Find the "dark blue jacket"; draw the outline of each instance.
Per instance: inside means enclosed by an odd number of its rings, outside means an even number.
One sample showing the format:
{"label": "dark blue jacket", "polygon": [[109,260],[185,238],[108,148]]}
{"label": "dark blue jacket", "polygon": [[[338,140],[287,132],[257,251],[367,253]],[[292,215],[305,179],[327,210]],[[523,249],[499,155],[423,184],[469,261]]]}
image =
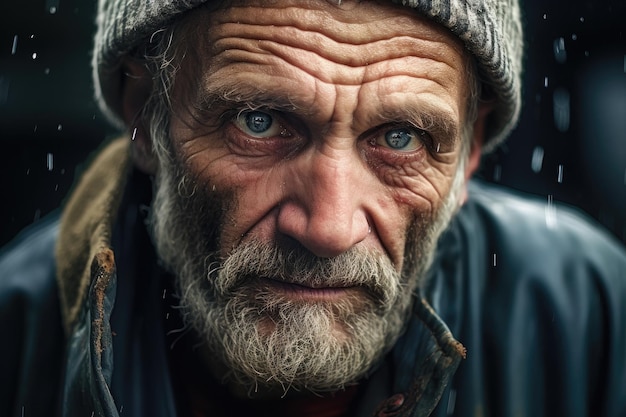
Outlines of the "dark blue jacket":
{"label": "dark blue jacket", "polygon": [[[360,385],[354,416],[378,416],[626,417],[626,254],[622,246],[570,209],[550,205],[483,184],[471,183],[468,200],[440,240],[436,256],[425,286],[419,290],[406,331],[391,352]],[[62,214],[56,213],[25,232],[0,253],[0,416],[174,416],[185,408],[176,403],[177,386],[170,372],[168,353],[171,341],[166,334],[172,312],[164,301],[170,288],[168,275],[158,267],[144,224],[145,205],[150,201],[150,180],[129,168],[127,141],[115,141],[103,151],[77,187]]]}

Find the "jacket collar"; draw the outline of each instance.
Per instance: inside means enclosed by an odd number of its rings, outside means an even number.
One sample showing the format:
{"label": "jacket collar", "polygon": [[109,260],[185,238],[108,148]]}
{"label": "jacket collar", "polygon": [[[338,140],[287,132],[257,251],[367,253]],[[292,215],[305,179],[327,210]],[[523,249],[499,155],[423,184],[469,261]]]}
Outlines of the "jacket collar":
{"label": "jacket collar", "polygon": [[68,336],[77,319],[83,301],[89,289],[91,278],[92,260],[99,260],[104,268],[110,270],[114,269],[114,262],[110,250],[111,233],[127,179],[127,174],[130,167],[130,140],[126,138],[119,138],[107,144],[98,155],[76,185],[62,213],[59,239],[56,248],[57,270],[57,278],[60,291],[61,307],[64,328]]}

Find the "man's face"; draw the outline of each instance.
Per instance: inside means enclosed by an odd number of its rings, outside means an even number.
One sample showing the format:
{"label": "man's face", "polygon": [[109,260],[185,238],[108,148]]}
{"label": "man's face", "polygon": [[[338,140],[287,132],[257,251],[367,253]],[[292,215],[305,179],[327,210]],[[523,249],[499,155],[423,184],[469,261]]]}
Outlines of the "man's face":
{"label": "man's face", "polygon": [[173,159],[161,158],[153,214],[155,244],[160,255],[177,276],[185,315],[235,382],[241,384],[335,390],[360,378],[397,339],[409,309],[412,294],[428,266],[438,234],[456,206],[463,177],[461,138],[467,105],[466,70],[462,45],[447,31],[416,16],[412,10],[387,4],[344,2],[339,6],[323,2],[288,1],[239,3],[214,12],[199,11],[186,22],[187,52],[172,92],[173,108],[167,145]]}

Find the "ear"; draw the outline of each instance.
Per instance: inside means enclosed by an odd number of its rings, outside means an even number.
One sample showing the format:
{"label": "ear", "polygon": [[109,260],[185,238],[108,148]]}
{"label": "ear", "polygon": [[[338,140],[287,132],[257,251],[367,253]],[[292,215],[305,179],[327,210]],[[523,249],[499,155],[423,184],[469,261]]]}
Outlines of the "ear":
{"label": "ear", "polygon": [[153,152],[151,139],[148,128],[141,116],[141,112],[149,97],[152,89],[152,80],[150,74],[143,64],[131,58],[126,58],[122,63],[122,68],[124,76],[122,84],[122,110],[124,120],[130,131],[132,143],[131,145],[132,157],[134,163],[137,168],[146,173],[151,175],[155,174],[158,166],[156,157]]}
{"label": "ear", "polygon": [[465,178],[465,184],[460,203],[463,204],[466,202],[468,196],[467,189],[467,183],[473,174],[479,167],[481,160],[484,140],[486,119],[493,109],[493,104],[489,102],[481,102],[479,105],[477,120],[474,122],[473,133],[470,146],[470,150],[464,174]]}

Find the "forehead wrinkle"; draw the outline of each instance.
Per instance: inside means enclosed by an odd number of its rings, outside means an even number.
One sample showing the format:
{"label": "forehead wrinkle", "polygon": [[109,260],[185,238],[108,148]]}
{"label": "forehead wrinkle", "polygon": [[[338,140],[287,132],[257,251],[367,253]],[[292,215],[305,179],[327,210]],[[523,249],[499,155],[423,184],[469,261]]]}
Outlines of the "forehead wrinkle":
{"label": "forehead wrinkle", "polygon": [[[272,2],[272,4],[260,7],[252,6],[230,7],[227,12],[215,13],[213,21],[213,27],[219,24],[232,23],[267,26],[290,26],[308,32],[318,32],[323,29],[327,32],[328,37],[341,43],[358,44],[373,37],[380,39],[388,38],[393,33],[405,33],[418,34],[423,39],[432,41],[453,43],[461,50],[462,42],[439,26],[408,8],[390,3],[380,4],[364,2],[359,4],[360,10],[343,10],[333,5],[322,2],[308,2],[302,5],[282,5]],[[370,26],[371,30],[362,31],[363,26]],[[399,30],[398,26],[403,26],[405,30]]]}
{"label": "forehead wrinkle", "polygon": [[280,52],[279,48],[294,48],[298,54],[305,52],[313,53],[320,57],[333,62],[353,67],[369,65],[382,61],[408,57],[412,56],[443,63],[450,67],[455,67],[454,59],[447,53],[449,49],[460,52],[441,40],[435,40],[403,34],[389,34],[385,36],[374,36],[358,41],[352,41],[334,38],[327,33],[323,33],[318,30],[302,29],[290,26],[271,25],[271,30],[266,26],[255,24],[234,24],[225,24],[218,28],[214,28],[214,34],[212,42],[213,48],[217,53],[234,49],[239,49],[251,52]]}

